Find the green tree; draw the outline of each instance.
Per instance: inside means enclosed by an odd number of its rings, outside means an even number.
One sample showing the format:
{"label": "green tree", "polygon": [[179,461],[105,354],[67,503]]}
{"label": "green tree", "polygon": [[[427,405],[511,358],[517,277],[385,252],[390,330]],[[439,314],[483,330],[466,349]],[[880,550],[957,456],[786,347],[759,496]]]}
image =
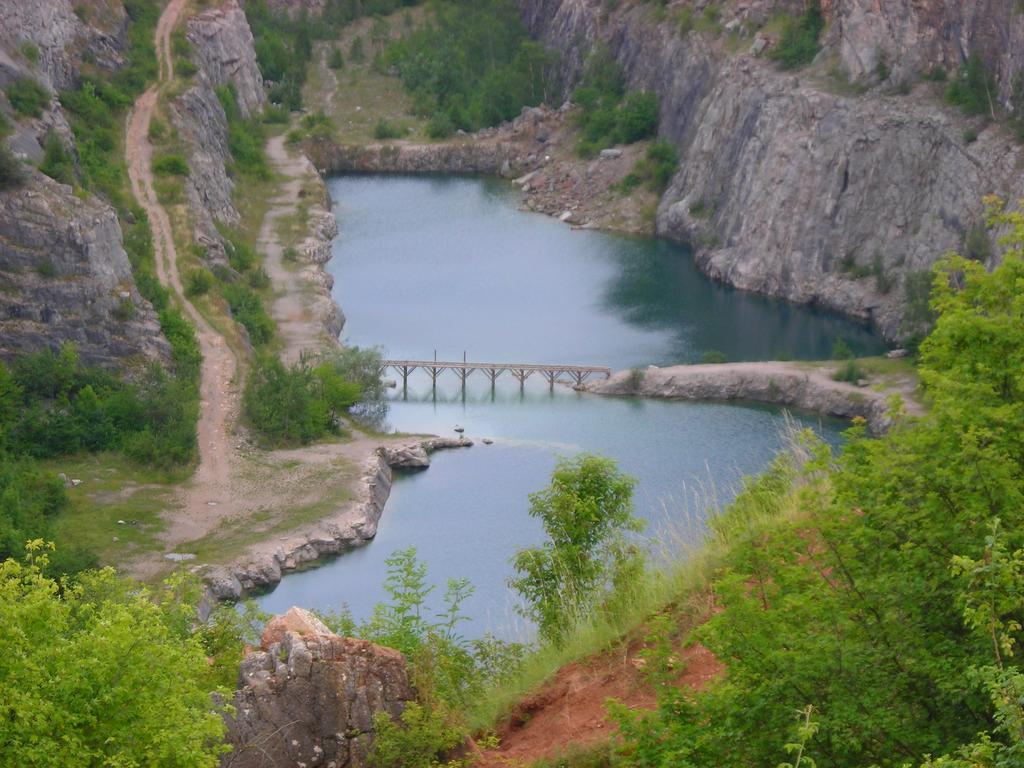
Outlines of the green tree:
{"label": "green tree", "polygon": [[631,496],[635,481],[619,472],[612,460],[590,455],[583,455],[572,460],[563,460],[556,466],[550,487],[530,496],[530,515],[541,520],[548,540],[539,548],[520,550],[512,560],[518,575],[509,583],[524,598],[523,614],[537,623],[541,637],[552,643],[560,643],[572,627],[589,616],[626,579],[643,568],[638,549],[628,543],[625,533],[641,531],[643,523],[633,516]]}
{"label": "green tree", "polygon": [[82,576],[75,584],[60,584],[43,575],[41,568],[46,562],[40,542],[30,545],[30,563],[8,559],[0,565],[0,620],[6,628],[0,640],[0,694],[4,714],[0,721],[0,765],[22,768],[70,766],[118,766],[122,768],[214,768],[222,752],[223,721],[212,696],[206,652],[181,619],[191,606],[159,605],[147,589],[123,584],[110,569]]}

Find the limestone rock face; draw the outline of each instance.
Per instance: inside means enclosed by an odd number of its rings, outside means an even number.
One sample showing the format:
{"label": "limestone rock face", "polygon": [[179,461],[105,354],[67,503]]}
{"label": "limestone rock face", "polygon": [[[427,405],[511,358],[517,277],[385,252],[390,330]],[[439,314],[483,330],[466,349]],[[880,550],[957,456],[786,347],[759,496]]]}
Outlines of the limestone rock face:
{"label": "limestone rock face", "polygon": [[397,718],[414,695],[404,658],[399,652],[357,639],[337,637],[308,612],[293,607],[286,615],[270,621],[260,651],[250,653],[242,663],[234,702],[235,714],[228,720],[228,741],[235,750],[224,758],[224,764],[237,768],[259,768],[263,766],[333,766],[337,768],[362,768],[372,745],[374,715],[383,712]]}
{"label": "limestone rock face", "polygon": [[207,247],[210,261],[215,264],[227,265],[227,259],[223,241],[215,223],[236,224],[241,218],[233,203],[234,182],[228,176],[227,165],[230,160],[227,118],[215,92],[204,82],[190,87],[172,105],[172,118],[179,135],[187,144],[190,172],[186,184],[186,193],[194,224],[196,242]]}
{"label": "limestone rock face", "polygon": [[239,6],[237,0],[229,0],[221,6],[204,12],[188,20],[187,36],[193,47],[199,68],[213,87],[232,84],[235,88],[239,109],[245,117],[260,112],[266,101],[263,80],[256,59],[253,37],[244,12]]}
{"label": "limestone rock face", "polygon": [[186,188],[196,241],[206,247],[208,261],[214,265],[227,266],[226,243],[216,227],[217,223],[235,225],[241,217],[233,204],[234,183],[228,172],[231,159],[228,143],[228,119],[214,89],[229,84],[233,85],[239,110],[245,117],[258,113],[265,104],[262,76],[257,65],[252,34],[244,13],[235,0],[228,0],[221,5],[189,19],[187,37],[191,44],[197,69],[193,84],[172,104],[172,119],[179,134],[186,142],[190,170]]}
{"label": "limestone rock face", "polygon": [[[74,4],[68,0],[0,0],[0,86],[22,67],[31,68],[35,76],[57,90],[73,86],[84,61],[95,67],[115,72],[123,63],[122,52],[126,43],[127,17],[120,0],[105,2],[94,0]],[[34,63],[24,52],[35,48]],[[74,11],[79,7],[82,18]]]}
{"label": "limestone rock face", "polygon": [[[630,88],[656,91],[661,103],[660,134],[677,145],[681,164],[658,209],[657,230],[662,235],[693,244],[698,265],[711,275],[739,287],[830,308],[876,323],[888,339],[904,336],[905,281],[950,250],[962,248],[967,232],[983,218],[982,196],[995,193],[1012,200],[1024,193],[1024,182],[1014,170],[1023,157],[1020,147],[1003,131],[989,128],[970,144],[963,137],[970,124],[923,83],[907,95],[892,95],[884,87],[851,96],[825,90],[825,59],[838,53],[854,79],[874,68],[868,49],[892,50],[889,66],[910,69],[945,62],[952,70],[957,56],[973,50],[1013,74],[1024,47],[1015,42],[1020,20],[1012,15],[1013,0],[958,3],[951,0],[834,0],[824,6],[831,23],[825,51],[807,72],[785,73],[750,53],[729,54],[716,39],[696,33],[680,36],[672,24],[656,25],[643,7],[626,6],[604,15],[601,0],[520,0],[526,24],[535,36],[562,53],[562,75],[567,93],[578,80],[587,52],[602,41],[622,65]],[[725,13],[753,19],[783,4],[751,1],[728,6]],[[1002,74],[999,93],[1010,75]]]}
{"label": "limestone rock face", "polygon": [[35,172],[22,188],[0,193],[0,359],[48,348],[56,349],[64,342],[74,342],[83,361],[109,368],[122,368],[154,361],[169,363],[171,351],[159,328],[155,311],[136,289],[116,215],[110,207],[93,198],[82,200],[69,188]]}
{"label": "limestone rock face", "polygon": [[862,81],[876,78],[878,62],[883,59],[893,79],[900,81],[937,68],[954,74],[972,53],[977,53],[995,76],[999,99],[1008,104],[1015,78],[1024,67],[1024,20],[1013,0],[974,0],[968,3],[957,0],[827,0],[822,4],[830,22],[827,44],[839,53],[841,65],[853,80]]}

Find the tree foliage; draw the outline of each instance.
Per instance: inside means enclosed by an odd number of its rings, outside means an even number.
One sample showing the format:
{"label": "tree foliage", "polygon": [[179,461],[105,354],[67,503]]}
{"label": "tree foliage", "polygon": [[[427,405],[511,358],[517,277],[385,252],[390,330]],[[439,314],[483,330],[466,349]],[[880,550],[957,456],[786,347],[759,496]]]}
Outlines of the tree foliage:
{"label": "tree foliage", "polygon": [[[713,523],[741,533],[716,572],[712,587],[720,612],[695,634],[729,667],[727,677],[694,700],[665,689],[657,714],[620,713],[630,762],[639,766],[762,765],[778,763],[780,735],[791,731],[792,713],[813,705],[819,725],[806,753],[820,766],[901,765],[922,762],[929,755],[951,755],[931,764],[964,766],[1019,765],[1020,679],[1011,640],[1024,616],[1019,577],[1024,526],[1024,215],[993,210],[993,222],[1007,228],[1005,262],[990,274],[976,262],[954,256],[941,261],[934,274],[932,304],[938,320],[921,348],[920,371],[932,409],[918,421],[899,424],[883,439],[868,439],[861,425],[852,429],[842,454],[835,459],[822,447],[803,468],[779,466],[744,491],[725,517]],[[772,499],[773,515],[744,517],[758,499]]]}
{"label": "tree foliage", "polygon": [[561,461],[553,473],[550,487],[530,496],[530,515],[542,521],[548,539],[541,548],[519,550],[512,562],[518,575],[509,583],[524,599],[523,613],[537,623],[541,637],[557,645],[578,622],[592,618],[593,611],[615,595],[616,589],[642,570],[642,560],[636,547],[628,542],[623,534],[640,531],[643,523],[632,515],[632,491],[635,481],[619,472],[611,460],[584,454],[576,459]]}
{"label": "tree foliage", "polygon": [[179,583],[166,583],[157,593],[119,581],[111,569],[81,575],[75,583],[59,583],[46,577],[40,569],[47,563],[40,542],[31,544],[32,561],[24,564],[10,558],[0,564],[0,619],[5,629],[0,641],[0,699],[4,713],[0,720],[0,765],[21,768],[77,766],[118,766],[122,768],[214,768],[222,752],[223,721],[214,700],[207,655],[199,637],[193,634],[188,616],[194,605],[180,602]]}
{"label": "tree foliage", "polygon": [[516,3],[511,0],[443,0],[433,5],[434,19],[422,28],[412,31],[386,48],[385,63],[395,69],[412,95],[418,112],[431,119],[440,137],[442,124],[471,131],[512,118],[524,107],[540,104],[548,95],[547,73],[553,60],[551,52],[529,40]]}

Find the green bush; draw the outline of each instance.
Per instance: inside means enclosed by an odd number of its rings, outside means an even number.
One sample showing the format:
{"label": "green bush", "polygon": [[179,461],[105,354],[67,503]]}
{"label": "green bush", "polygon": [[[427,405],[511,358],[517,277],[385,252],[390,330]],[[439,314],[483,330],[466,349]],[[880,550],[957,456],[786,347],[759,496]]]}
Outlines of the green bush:
{"label": "green bush", "polygon": [[613,135],[615,143],[629,144],[654,136],[657,130],[659,106],[657,96],[653,93],[641,91],[628,94],[618,110],[615,130]]}
{"label": "green bush", "polygon": [[[631,143],[655,136],[658,127],[659,105],[656,94],[643,91],[624,94],[622,70],[603,46],[592,53],[584,70],[582,85],[573,92],[572,100],[581,107],[578,122],[582,135],[576,150],[583,157],[594,157],[600,150],[616,143]],[[637,177],[633,186],[642,181]]]}
{"label": "green bush", "polygon": [[243,283],[235,282],[222,285],[222,293],[229,306],[233,318],[245,328],[252,345],[258,347],[264,345],[273,338],[275,331],[274,323],[272,319],[267,313],[259,296]]}
{"label": "green bush", "polygon": [[160,176],[178,176],[185,177],[189,175],[190,171],[189,165],[185,158],[179,155],[163,155],[153,159],[152,164],[152,169],[154,173]]}
{"label": "green bush", "polygon": [[335,70],[339,70],[344,68],[344,57],[343,53],[339,47],[333,46],[327,63],[329,68]]}
{"label": "green bush", "polygon": [[678,164],[678,155],[675,146],[669,141],[659,140],[652,143],[648,148],[644,157],[637,161],[631,173],[626,176],[618,186],[623,193],[627,193],[638,186],[643,185],[653,192],[660,194],[666,189],[676,171]]}
{"label": "green bush", "polygon": [[5,762],[11,765],[82,765],[85,754],[93,765],[145,766],[214,766],[224,752],[223,696],[211,678],[208,655],[194,633],[189,611],[194,617],[198,598],[181,599],[181,578],[151,589],[119,578],[112,569],[81,574],[72,582],[55,580],[46,575],[50,562],[45,544],[34,542],[25,564],[12,559],[0,564],[0,618],[9,634],[0,647],[0,678],[3,682]]}
{"label": "green bush", "polygon": [[985,115],[994,116],[995,93],[996,87],[992,76],[977,53],[972,53],[965,64],[958,77],[949,83],[946,90],[946,98],[949,103],[957,106],[968,115]]}
{"label": "green bush", "polygon": [[426,129],[427,134],[429,138],[438,140],[447,138],[451,136],[455,133],[456,127],[454,123],[448,115],[443,113],[436,113],[428,122]]}
{"label": "green bush", "polygon": [[6,144],[0,139],[0,190],[11,189],[21,185],[24,181],[26,177],[25,171],[22,164],[14,155]]}
{"label": "green bush", "polygon": [[[108,373],[82,365],[73,347],[66,345],[58,353],[44,352],[22,356],[14,361],[9,377],[20,403],[19,411],[7,415],[8,423],[0,425],[8,449],[17,455],[44,458],[73,454],[82,451],[122,450],[131,457],[154,466],[167,467],[188,463],[195,454],[195,394],[189,382],[173,379],[158,367],[150,369],[135,382],[125,382]],[[137,450],[138,441],[147,435],[153,436],[149,450],[143,454]]]}
{"label": "green bush", "polygon": [[400,124],[391,121],[381,116],[374,128],[374,138],[381,140],[397,139],[404,137],[407,133],[406,128]]}
{"label": "green bush", "polygon": [[185,292],[189,298],[193,298],[207,294],[214,284],[214,278],[211,272],[204,268],[190,270],[186,279]]}
{"label": "green bush", "polygon": [[779,40],[769,53],[769,57],[783,69],[795,69],[809,64],[821,49],[819,39],[826,25],[818,1],[813,0],[805,12],[798,17],[788,17],[785,22]]}
{"label": "green bush", "polygon": [[312,373],[307,366],[299,364],[287,369],[278,359],[267,357],[257,362],[247,380],[243,400],[244,409],[249,422],[269,445],[296,445],[308,443],[327,434],[328,414],[326,405],[316,396]]}
{"label": "green bush", "polygon": [[50,102],[50,92],[36,81],[28,77],[21,77],[8,84],[5,91],[7,98],[15,112],[23,116],[37,118],[41,117],[44,110]]}
{"label": "green bush", "polygon": [[233,161],[233,170],[243,175],[262,180],[270,178],[270,172],[264,150],[265,138],[261,122],[256,118],[247,119],[243,117],[237,103],[237,96],[233,83],[216,88],[216,93],[224,111],[228,122],[228,145]]}
{"label": "green bush", "polygon": [[38,170],[62,184],[72,185],[75,183],[75,171],[73,159],[65,147],[63,142],[57,134],[51,131],[44,142],[44,158]]}

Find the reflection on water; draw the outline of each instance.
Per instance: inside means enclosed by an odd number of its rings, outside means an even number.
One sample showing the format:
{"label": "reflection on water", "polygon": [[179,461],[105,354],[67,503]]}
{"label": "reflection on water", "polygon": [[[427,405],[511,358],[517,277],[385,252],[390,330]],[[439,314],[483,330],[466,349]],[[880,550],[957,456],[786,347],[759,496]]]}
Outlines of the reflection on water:
{"label": "reflection on water", "polygon": [[[822,357],[840,335],[861,351],[880,349],[880,343],[861,327],[838,318],[714,285],[698,273],[685,249],[661,241],[576,231],[545,217],[517,212],[506,185],[487,180],[356,177],[333,180],[330,185],[341,230],[329,268],[336,279],[334,294],[347,315],[346,338],[359,345],[381,345],[393,359],[461,359],[464,350],[471,361],[606,365],[615,368],[694,360],[707,350],[719,350],[732,359]],[[507,375],[492,388],[486,376],[474,373],[463,392],[455,375],[444,373],[435,390],[422,370],[410,376],[408,388],[389,389],[388,427],[406,432],[451,435],[458,424],[478,443],[473,448],[437,453],[428,471],[398,477],[374,542],[317,569],[287,576],[279,587],[260,601],[266,610],[282,611],[294,603],[327,610],[347,603],[357,618],[366,617],[383,595],[384,560],[398,549],[415,545],[436,583],[467,576],[478,590],[465,607],[474,620],[468,635],[491,629],[514,637],[525,629],[515,621],[507,581],[513,552],[540,542],[540,525],[527,515],[527,494],[545,487],[557,459],[585,450],[610,456],[638,480],[635,512],[649,522],[649,535],[699,536],[709,503],[728,501],[740,476],[761,470],[779,447],[783,417],[777,410],[749,406],[592,397],[532,377],[523,388]],[[799,421],[836,443],[839,425],[806,418]]]}

